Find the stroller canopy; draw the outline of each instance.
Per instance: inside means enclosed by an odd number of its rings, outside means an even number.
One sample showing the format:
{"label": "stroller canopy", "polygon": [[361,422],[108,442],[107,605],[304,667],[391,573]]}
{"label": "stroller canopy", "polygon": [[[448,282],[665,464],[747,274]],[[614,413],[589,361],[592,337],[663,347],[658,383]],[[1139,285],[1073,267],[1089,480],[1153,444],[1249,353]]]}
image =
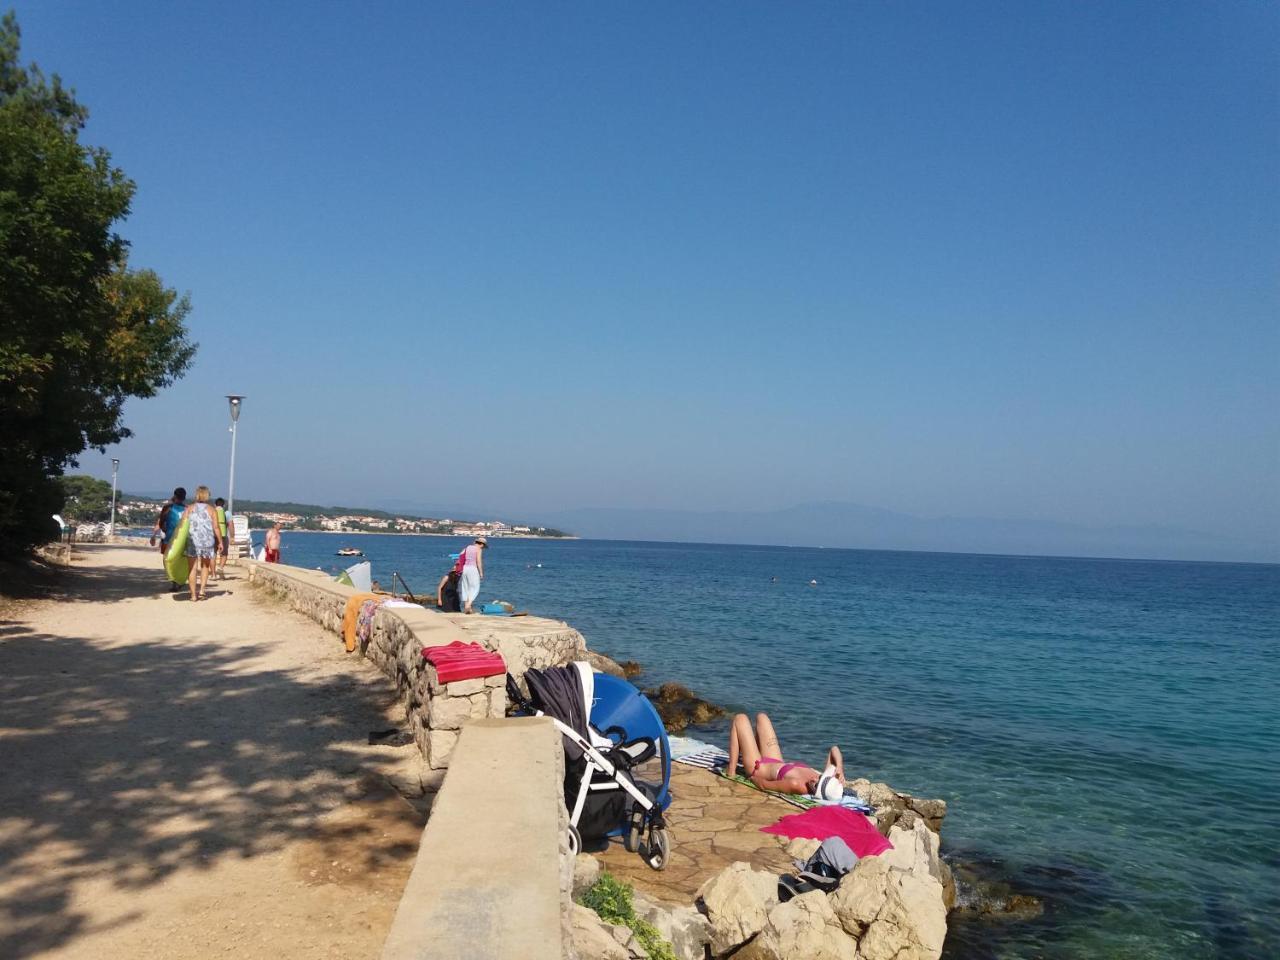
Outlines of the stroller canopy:
{"label": "stroller canopy", "polygon": [[[564,667],[555,667],[542,670],[529,668],[525,676],[533,706],[547,715],[559,720],[578,734],[589,739],[588,715],[580,672],[574,665]],[[562,737],[568,759],[575,761],[583,757],[583,752],[577,743],[568,737]]]}

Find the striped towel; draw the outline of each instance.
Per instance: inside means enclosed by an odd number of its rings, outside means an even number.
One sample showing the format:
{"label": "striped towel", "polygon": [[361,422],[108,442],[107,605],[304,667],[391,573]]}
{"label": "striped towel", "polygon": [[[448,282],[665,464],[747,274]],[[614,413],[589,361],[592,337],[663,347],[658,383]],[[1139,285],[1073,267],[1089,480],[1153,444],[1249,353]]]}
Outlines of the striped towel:
{"label": "striped towel", "polygon": [[726,752],[719,748],[710,746],[702,750],[679,756],[673,755],[673,761],[679,763],[710,770],[721,768],[727,764],[728,756]]}
{"label": "striped towel", "polygon": [[712,769],[725,766],[729,755],[721,748],[690,737],[670,736],[669,741],[670,753],[673,761],[705,769]]}

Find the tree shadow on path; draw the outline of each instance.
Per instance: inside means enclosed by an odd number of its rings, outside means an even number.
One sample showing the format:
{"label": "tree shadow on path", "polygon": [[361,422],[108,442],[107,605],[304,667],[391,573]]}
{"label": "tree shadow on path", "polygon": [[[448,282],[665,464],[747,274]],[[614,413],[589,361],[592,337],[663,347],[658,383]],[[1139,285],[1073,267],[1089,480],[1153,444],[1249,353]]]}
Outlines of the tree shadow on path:
{"label": "tree shadow on path", "polygon": [[[9,622],[0,643],[0,957],[26,958],[103,928],[73,901],[77,885],[102,880],[120,890],[141,891],[184,869],[205,869],[228,857],[253,858],[313,834],[317,818],[364,793],[377,763],[361,746],[365,731],[382,725],[389,692],[370,670],[334,675],[306,669],[274,670],[251,665],[259,649],[247,640],[240,650],[178,637],[115,646],[81,637],[52,636]],[[378,824],[365,821],[344,825],[355,848],[369,851],[359,869],[377,870],[389,855],[412,855],[377,845]]]}

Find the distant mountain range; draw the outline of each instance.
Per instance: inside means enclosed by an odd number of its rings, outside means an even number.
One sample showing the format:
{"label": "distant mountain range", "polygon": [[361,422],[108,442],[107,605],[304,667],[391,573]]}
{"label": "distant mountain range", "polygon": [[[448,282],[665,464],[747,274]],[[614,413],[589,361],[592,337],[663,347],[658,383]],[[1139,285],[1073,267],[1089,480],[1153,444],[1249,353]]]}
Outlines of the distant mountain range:
{"label": "distant mountain range", "polygon": [[1197,531],[1157,525],[1096,527],[1050,521],[951,517],[926,518],[845,502],[824,502],[764,512],[586,509],[548,512],[537,521],[589,538],[735,543],[998,554],[1262,562],[1280,562],[1280,537],[1270,542],[1238,540]]}

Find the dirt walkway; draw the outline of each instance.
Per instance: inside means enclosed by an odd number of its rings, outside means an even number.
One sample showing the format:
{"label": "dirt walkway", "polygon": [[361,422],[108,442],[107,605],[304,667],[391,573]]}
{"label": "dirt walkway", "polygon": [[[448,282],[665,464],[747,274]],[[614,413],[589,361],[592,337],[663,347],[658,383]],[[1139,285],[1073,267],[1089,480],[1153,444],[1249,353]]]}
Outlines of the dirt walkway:
{"label": "dirt walkway", "polygon": [[238,960],[377,957],[414,856],[424,816],[389,786],[417,761],[416,750],[367,746],[367,733],[397,724],[394,691],[366,660],[345,656],[337,639],[279,604],[258,599],[241,578],[211,585],[209,600],[196,604],[163,588],[157,555],[140,547],[83,547],[60,597],[8,606],[0,623],[0,958],[202,958],[234,955]]}

